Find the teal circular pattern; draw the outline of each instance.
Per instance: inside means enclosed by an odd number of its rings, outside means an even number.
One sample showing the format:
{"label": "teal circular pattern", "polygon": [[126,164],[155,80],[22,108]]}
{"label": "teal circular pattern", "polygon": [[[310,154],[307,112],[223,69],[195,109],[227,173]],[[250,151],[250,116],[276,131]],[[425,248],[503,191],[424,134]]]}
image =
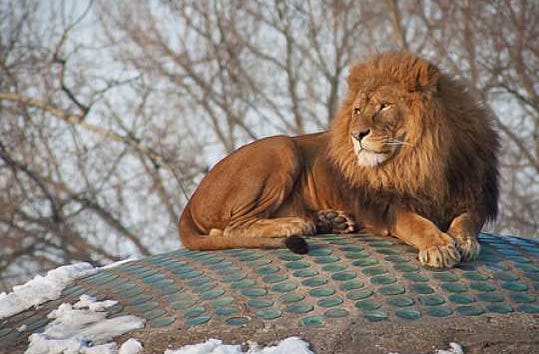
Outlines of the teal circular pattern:
{"label": "teal circular pattern", "polygon": [[264,310],[259,310],[255,313],[257,317],[264,319],[274,319],[279,317],[282,315],[282,311],[275,309],[262,309]]}
{"label": "teal circular pattern", "polygon": [[342,304],[343,302],[342,298],[334,297],[332,298],[327,298],[319,300],[317,304],[322,307],[334,307]]}
{"label": "teal circular pattern", "polygon": [[484,309],[480,307],[476,306],[457,306],[456,311],[460,314],[466,316],[477,316],[483,313],[484,313]]}
{"label": "teal circular pattern", "polygon": [[401,294],[405,292],[405,288],[403,286],[397,285],[385,285],[387,286],[382,286],[377,289],[377,292],[382,295],[394,295]]}
{"label": "teal circular pattern", "polygon": [[405,296],[401,296],[397,297],[392,297],[387,300],[388,304],[392,306],[399,307],[405,307],[410,306],[414,304],[414,300],[412,298]]}
{"label": "teal circular pattern", "polygon": [[287,312],[297,314],[302,313],[306,313],[314,310],[314,308],[311,304],[305,303],[295,303],[297,304],[289,305],[286,309]]}
{"label": "teal circular pattern", "polygon": [[322,326],[324,323],[324,317],[322,316],[307,316],[309,317],[305,317],[299,320],[300,325],[305,326]]}
{"label": "teal circular pattern", "polygon": [[342,272],[338,273],[335,273],[330,277],[334,280],[341,281],[345,281],[353,279],[357,277],[357,274],[353,272]]}
{"label": "teal circular pattern", "polygon": [[373,292],[369,290],[352,290],[354,291],[350,291],[346,296],[348,299],[353,300],[358,300],[367,298],[374,294],[373,293]]}
{"label": "teal circular pattern", "polygon": [[453,313],[451,309],[445,307],[439,306],[435,306],[429,308],[425,310],[425,313],[431,316],[436,317],[446,317],[452,314]]}
{"label": "teal circular pattern", "polygon": [[416,320],[420,318],[421,317],[421,313],[419,311],[411,309],[398,309],[400,310],[396,310],[395,313],[398,317],[408,320]]}
{"label": "teal circular pattern", "polygon": [[376,276],[370,279],[371,283],[379,285],[381,284],[385,285],[394,283],[398,280],[397,279],[391,276],[383,275],[379,276]]}
{"label": "teal circular pattern", "polygon": [[486,309],[491,312],[495,313],[499,313],[504,314],[513,312],[513,311],[512,307],[502,303],[491,303],[486,306]]}
{"label": "teal circular pattern", "polygon": [[473,296],[462,294],[452,294],[448,296],[448,298],[451,302],[459,304],[467,304],[475,302],[475,300]]}
{"label": "teal circular pattern", "polygon": [[328,280],[324,278],[314,277],[312,278],[310,278],[303,281],[302,284],[309,287],[315,287],[323,285],[327,283],[328,281]]}
{"label": "teal circular pattern", "polygon": [[294,303],[303,300],[305,297],[303,295],[294,293],[291,293],[280,296],[279,299],[280,301],[286,304],[287,303]]}
{"label": "teal circular pattern", "polygon": [[273,285],[271,289],[274,291],[281,292],[288,292],[297,289],[298,285],[295,283],[289,282],[285,282],[287,283],[281,283]]}
{"label": "teal circular pattern", "polygon": [[363,281],[355,280],[354,281],[350,281],[342,284],[339,286],[339,289],[343,291],[347,291],[355,289],[359,289],[363,287],[364,285]]}
{"label": "teal circular pattern", "polygon": [[355,307],[360,309],[363,310],[374,310],[379,308],[383,305],[382,304],[372,300],[360,300],[362,301],[358,301],[355,303]]}
{"label": "teal circular pattern", "polygon": [[242,295],[249,297],[258,297],[266,295],[267,291],[265,289],[261,288],[247,288],[242,290],[241,291]]}
{"label": "teal circular pattern", "polygon": [[388,313],[382,310],[368,310],[364,312],[364,317],[370,321],[375,322],[385,320],[389,318]]}
{"label": "teal circular pattern", "polygon": [[335,290],[331,288],[327,287],[319,287],[321,288],[316,288],[309,291],[309,295],[310,295],[314,297],[324,297],[332,295],[335,293]]}
{"label": "teal circular pattern", "polygon": [[293,276],[301,278],[306,278],[315,276],[319,274],[317,271],[309,269],[305,269],[307,270],[300,270],[293,272]]}
{"label": "teal circular pattern", "polygon": [[324,313],[324,316],[330,318],[340,318],[345,317],[349,315],[349,313],[347,310],[343,309],[330,309]]}
{"label": "teal circular pattern", "polygon": [[268,307],[273,306],[274,302],[272,300],[266,299],[252,299],[247,302],[247,306],[254,308],[264,308]]}

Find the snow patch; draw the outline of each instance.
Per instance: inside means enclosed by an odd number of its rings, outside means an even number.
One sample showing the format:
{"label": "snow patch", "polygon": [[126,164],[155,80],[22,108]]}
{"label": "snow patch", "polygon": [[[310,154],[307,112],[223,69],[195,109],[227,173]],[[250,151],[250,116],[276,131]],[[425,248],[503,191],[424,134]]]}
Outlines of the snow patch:
{"label": "snow patch", "polygon": [[[117,343],[109,342],[112,338],[136,329],[144,327],[144,321],[136,316],[124,316],[107,319],[107,308],[118,303],[112,300],[98,301],[94,298],[83,294],[79,301],[73,305],[66,303],[62,304],[48,315],[53,321],[47,325],[43,333],[34,333],[29,338],[30,343],[25,354],[74,354],[78,353],[89,354],[118,354]],[[133,354],[138,352],[132,348],[137,347],[135,343],[128,341],[120,349],[122,354]]]}
{"label": "snow patch", "polygon": [[448,350],[438,350],[434,353],[437,354],[464,354],[464,352],[462,346],[457,343],[451,342],[450,344],[449,342],[450,349]]}
{"label": "snow patch", "polygon": [[118,261],[102,267],[94,267],[90,264],[85,262],[62,266],[50,271],[44,276],[37,275],[31,280],[24,284],[13,287],[13,292],[7,293],[4,292],[0,293],[0,319],[19,313],[33,306],[37,306],[47,301],[57,299],[65,287],[75,279],[97,273],[101,270],[113,268],[117,266],[138,259],[136,258],[129,258],[124,260]]}
{"label": "snow patch", "polygon": [[135,339],[131,338],[124,342],[120,348],[118,354],[136,354],[142,351],[143,347],[141,343]]}
{"label": "snow patch", "polygon": [[12,292],[8,294],[4,292],[0,293],[0,319],[13,315],[49,300],[53,300],[59,297],[65,286],[75,279],[84,276],[96,273],[98,269],[94,268],[91,264],[84,262],[71,265],[63,266],[50,271],[44,276],[38,275],[23,285],[15,286]]}
{"label": "snow patch", "polygon": [[187,345],[175,350],[166,350],[164,354],[245,354],[292,354],[314,354],[309,348],[309,344],[298,337],[290,337],[281,341],[278,345],[261,348],[260,346],[253,342],[249,342],[247,352],[243,351],[241,345],[227,345],[218,339],[210,339],[204,343],[192,345]]}

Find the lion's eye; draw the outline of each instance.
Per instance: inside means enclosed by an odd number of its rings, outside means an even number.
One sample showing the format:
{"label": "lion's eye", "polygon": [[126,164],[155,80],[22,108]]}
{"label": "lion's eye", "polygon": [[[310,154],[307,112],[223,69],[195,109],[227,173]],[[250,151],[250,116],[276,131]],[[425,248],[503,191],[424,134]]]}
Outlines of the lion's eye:
{"label": "lion's eye", "polygon": [[356,115],[360,114],[360,108],[356,107],[353,109],[353,113]]}
{"label": "lion's eye", "polygon": [[388,109],[393,105],[389,103],[381,103],[380,107],[380,111],[384,111]]}

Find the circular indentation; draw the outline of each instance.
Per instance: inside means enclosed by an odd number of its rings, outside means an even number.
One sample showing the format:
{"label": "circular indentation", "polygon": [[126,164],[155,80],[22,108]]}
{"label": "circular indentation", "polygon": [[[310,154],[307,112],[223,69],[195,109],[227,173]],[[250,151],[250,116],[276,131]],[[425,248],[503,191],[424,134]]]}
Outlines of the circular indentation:
{"label": "circular indentation", "polygon": [[277,284],[272,286],[272,290],[279,292],[288,292],[297,289],[297,287],[298,287],[296,283],[288,282],[284,283]]}
{"label": "circular indentation", "polygon": [[385,320],[388,318],[388,313],[382,310],[368,310],[364,312],[364,317],[368,319],[369,321],[374,322]]}
{"label": "circular indentation", "polygon": [[519,276],[513,273],[497,272],[499,273],[495,273],[494,276],[495,278],[504,281],[509,281],[507,282],[518,280],[519,278]]}
{"label": "circular indentation", "polygon": [[183,300],[175,302],[171,304],[171,308],[172,308],[176,310],[181,310],[186,309],[194,305],[195,303],[195,301],[191,299],[185,299],[187,300]]}
{"label": "circular indentation", "polygon": [[362,301],[358,301],[355,303],[355,307],[356,307],[363,310],[374,310],[379,308],[383,305],[373,300],[360,300]]}
{"label": "circular indentation", "polygon": [[482,301],[491,302],[503,302],[504,300],[504,296],[498,293],[481,293],[477,295],[477,298]]}
{"label": "circular indentation", "polygon": [[287,303],[292,303],[300,301],[304,299],[305,298],[303,295],[294,293],[289,293],[291,294],[286,294],[282,295],[279,297],[280,301],[286,304]]}
{"label": "circular indentation", "polygon": [[287,267],[291,269],[301,269],[310,267],[310,265],[308,261],[294,261],[286,263],[286,267]]}
{"label": "circular indentation", "polygon": [[264,308],[272,306],[274,302],[268,299],[251,299],[253,300],[249,300],[247,303],[248,306],[254,308]]}
{"label": "circular indentation", "polygon": [[267,275],[262,278],[263,281],[271,284],[281,282],[287,279],[288,277],[284,275],[278,274],[269,274],[271,275]]}
{"label": "circular indentation", "polygon": [[315,276],[319,274],[318,272],[310,269],[306,269],[304,270],[299,270],[294,272],[293,275],[293,276],[302,278],[306,278]]}
{"label": "circular indentation", "polygon": [[307,316],[309,317],[305,317],[299,320],[300,325],[307,326],[320,326],[324,324],[324,317],[322,316]]}
{"label": "circular indentation", "polygon": [[156,318],[150,321],[149,324],[152,327],[157,327],[155,328],[163,327],[167,326],[175,322],[175,318],[173,317],[158,317],[160,318]]}
{"label": "circular indentation", "polygon": [[531,303],[536,301],[536,297],[532,295],[519,293],[514,293],[516,294],[511,294],[510,297],[514,302],[519,303]]}
{"label": "circular indentation", "polygon": [[242,256],[238,257],[239,261],[246,262],[256,261],[257,260],[264,256],[261,254],[256,254],[254,253],[252,254],[240,255]]}
{"label": "circular indentation", "polygon": [[480,307],[476,306],[457,306],[456,311],[460,314],[466,316],[475,316],[480,315],[484,313],[484,309]]}
{"label": "circular indentation", "polygon": [[530,264],[522,263],[518,263],[514,266],[517,268],[523,271],[528,272],[539,272],[539,266],[534,265]]}
{"label": "circular indentation", "polygon": [[134,307],[139,311],[142,312],[146,312],[154,309],[158,307],[159,305],[159,303],[154,301],[148,301]]}
{"label": "circular indentation", "polygon": [[448,316],[452,314],[452,310],[448,308],[440,306],[436,306],[428,308],[427,309],[425,312],[430,316],[437,317],[444,317]]}
{"label": "circular indentation", "polygon": [[279,267],[275,266],[261,266],[255,270],[256,273],[260,275],[266,275],[275,273],[279,271],[280,269]]}
{"label": "circular indentation", "polygon": [[405,278],[414,282],[426,282],[430,279],[429,278],[428,276],[417,273],[406,273],[402,276]]}
{"label": "circular indentation", "polygon": [[[278,258],[284,261],[297,261],[302,259],[303,257],[303,256],[289,252],[288,253],[284,253],[278,256]],[[311,254],[311,251],[308,253]]]}
{"label": "circular indentation", "polygon": [[128,304],[133,306],[141,304],[152,299],[152,296],[148,294],[143,294],[127,300],[127,302]]}
{"label": "circular indentation", "polygon": [[322,267],[322,270],[329,272],[340,272],[344,271],[347,267],[347,265],[341,264],[327,264]]}
{"label": "circular indentation", "polygon": [[398,317],[408,320],[415,320],[419,319],[421,315],[419,311],[411,309],[398,309],[400,310],[396,310],[395,313]]}
{"label": "circular indentation", "polygon": [[195,271],[188,272],[181,275],[184,279],[192,279],[200,276],[204,274],[202,271],[194,270]]}
{"label": "circular indentation", "polygon": [[4,329],[0,329],[0,338],[5,336],[14,330],[11,328],[2,328]]}
{"label": "circular indentation", "polygon": [[405,307],[410,306],[414,304],[414,300],[412,298],[404,296],[401,296],[397,297],[393,297],[388,299],[387,301],[390,305],[398,307]]}
{"label": "circular indentation", "polygon": [[365,258],[367,259],[359,259],[355,261],[352,262],[352,265],[356,266],[360,266],[362,267],[367,266],[371,266],[379,263],[378,260],[370,258]]}
{"label": "circular indentation", "polygon": [[204,307],[195,307],[183,313],[183,316],[187,318],[192,318],[197,317],[206,312],[206,308]]}
{"label": "circular indentation", "polygon": [[159,317],[165,314],[166,312],[165,310],[161,309],[156,309],[151,311],[143,313],[143,317],[147,319],[147,320],[151,320],[155,318]]}
{"label": "circular indentation", "polygon": [[466,292],[468,289],[468,287],[462,284],[456,283],[443,283],[442,286],[443,289],[449,292],[455,293],[459,293]]}
{"label": "circular indentation", "polygon": [[319,287],[321,288],[316,288],[309,291],[309,295],[316,297],[323,297],[333,295],[335,292],[335,290],[330,288],[324,287]]}
{"label": "circular indentation", "polygon": [[318,257],[314,258],[314,262],[320,264],[324,264],[337,262],[337,261],[341,259],[339,257],[329,256],[320,256],[322,257]]}
{"label": "circular indentation", "polygon": [[371,283],[376,284],[383,284],[381,285],[388,284],[396,283],[397,279],[391,276],[387,275],[383,275],[379,276],[376,276],[370,279]]}
{"label": "circular indentation", "polygon": [[224,276],[222,280],[225,282],[235,282],[240,281],[246,278],[246,274],[239,272],[241,273],[234,273]]}
{"label": "circular indentation", "polygon": [[279,317],[283,314],[282,313],[280,310],[274,309],[262,309],[264,310],[259,310],[255,313],[257,317],[265,319],[274,319]]}
{"label": "circular indentation", "polygon": [[219,316],[228,316],[235,313],[239,312],[239,309],[236,307],[223,306],[225,307],[221,307],[215,310],[215,314]]}
{"label": "circular indentation", "polygon": [[331,249],[327,248],[318,248],[316,249],[310,250],[308,254],[311,256],[328,256],[332,254],[333,252]]}
{"label": "circular indentation", "polygon": [[364,251],[359,251],[355,252],[346,252],[344,256],[349,259],[363,259],[369,256],[369,253]]}
{"label": "circular indentation", "polygon": [[364,285],[363,281],[355,280],[354,281],[350,281],[342,284],[340,285],[339,289],[345,291],[362,288]]}
{"label": "circular indentation", "polygon": [[193,292],[200,293],[207,292],[211,290],[217,286],[217,284],[213,283],[206,283],[193,287],[192,290]]}
{"label": "circular indentation", "polygon": [[474,302],[476,302],[475,301],[474,297],[468,295],[460,294],[450,294],[448,298],[450,301],[459,304],[468,304]]}
{"label": "circular indentation", "polygon": [[226,324],[234,326],[241,326],[247,324],[249,321],[250,320],[244,317],[233,317],[228,319],[225,322]]}
{"label": "circular indentation", "polygon": [[182,289],[181,287],[177,286],[165,286],[167,287],[158,288],[157,290],[160,294],[164,295],[168,295],[176,293]]}
{"label": "circular indentation", "polygon": [[157,273],[159,274],[154,274],[143,278],[142,281],[146,283],[154,283],[165,278],[165,275],[163,274]]}
{"label": "circular indentation", "polygon": [[425,284],[412,284],[410,287],[411,291],[412,291],[419,294],[430,294],[434,293],[434,289],[429,286]]}
{"label": "circular indentation", "polygon": [[368,290],[352,290],[354,291],[350,291],[346,296],[348,299],[353,300],[357,300],[364,299],[370,297],[373,293],[372,291]]}
{"label": "circular indentation", "polygon": [[320,286],[325,284],[329,281],[327,279],[318,277],[314,277],[314,278],[307,279],[302,282],[302,284],[306,286],[313,287]]}
{"label": "circular indentation", "polygon": [[378,248],[380,249],[376,249],[376,252],[380,254],[387,255],[398,255],[401,253],[398,249],[382,248]]}
{"label": "circular indentation", "polygon": [[369,267],[371,268],[366,268],[362,270],[363,274],[367,275],[368,276],[372,276],[384,274],[388,272],[386,268],[380,267]]}
{"label": "circular indentation", "polygon": [[384,258],[386,260],[393,263],[405,263],[410,261],[410,259],[406,257],[395,255],[390,255]]}
{"label": "circular indentation", "polygon": [[484,281],[489,279],[490,277],[484,274],[482,274],[478,272],[465,272],[464,275],[464,277],[470,280],[479,281]]}
{"label": "circular indentation", "polygon": [[383,241],[374,241],[368,242],[370,247],[388,247],[393,245],[395,244],[391,241],[387,241],[385,240]]}
{"label": "circular indentation", "polygon": [[200,298],[204,300],[210,300],[219,297],[225,293],[224,289],[214,289],[216,290],[211,290],[200,294]]}
{"label": "circular indentation", "polygon": [[539,313],[539,306],[534,304],[522,304],[517,307],[516,310],[520,312],[531,313]]}
{"label": "circular indentation", "polygon": [[421,303],[426,306],[436,306],[445,303],[445,299],[443,297],[436,295],[424,295],[426,296],[421,296],[419,299],[420,303]]}
{"label": "circular indentation", "polygon": [[347,310],[343,309],[330,309],[324,313],[324,317],[325,316],[329,318],[340,318],[345,317],[349,315],[349,313]]}
{"label": "circular indentation", "polygon": [[419,266],[410,264],[398,264],[394,266],[395,269],[401,272],[412,272],[417,271],[419,270]]}
{"label": "circular indentation", "polygon": [[306,313],[311,311],[315,308],[310,304],[306,303],[296,303],[298,304],[289,305],[286,310],[287,312],[296,314],[301,313]]}
{"label": "circular indentation", "polygon": [[487,310],[494,313],[499,313],[503,314],[508,313],[514,312],[513,311],[512,307],[502,303],[492,303],[486,305]]}
{"label": "circular indentation", "polygon": [[493,285],[485,282],[473,282],[469,285],[471,289],[478,291],[485,292],[489,292],[497,290],[495,289],[497,288]]}
{"label": "circular indentation", "polygon": [[506,258],[516,263],[526,263],[530,262],[530,259],[524,256],[520,255],[508,255]]}
{"label": "circular indentation", "polygon": [[385,285],[387,286],[382,286],[377,289],[377,292],[382,295],[394,295],[401,294],[405,292],[405,288],[403,286],[399,285]]}
{"label": "circular indentation", "polygon": [[252,279],[243,279],[245,280],[238,281],[231,284],[231,287],[234,289],[243,289],[251,287],[256,284],[256,281]]}
{"label": "circular indentation", "polygon": [[331,297],[333,298],[328,298],[322,299],[318,301],[318,305],[322,307],[333,307],[342,304],[343,300],[337,297]]}
{"label": "circular indentation", "polygon": [[210,319],[212,317],[208,316],[202,316],[198,317],[191,318],[185,322],[189,326],[195,326],[207,323]]}
{"label": "circular indentation", "polygon": [[363,251],[364,249],[363,247],[357,246],[343,246],[345,247],[340,247],[340,250],[344,252],[354,252]]}
{"label": "circular indentation", "polygon": [[222,297],[211,302],[212,306],[216,308],[228,305],[234,301],[234,298],[229,296],[227,297]]}
{"label": "circular indentation", "polygon": [[432,276],[434,278],[441,281],[446,282],[454,282],[458,281],[459,278],[455,274],[442,272],[440,273],[433,273]]}
{"label": "circular indentation", "polygon": [[241,292],[244,296],[251,297],[257,297],[265,295],[268,292],[264,289],[262,288],[256,288],[252,287],[254,288],[247,288],[242,290]]}
{"label": "circular indentation", "polygon": [[514,282],[505,282],[503,283],[502,284],[502,288],[513,291],[526,291],[528,290],[528,286],[524,283]]}

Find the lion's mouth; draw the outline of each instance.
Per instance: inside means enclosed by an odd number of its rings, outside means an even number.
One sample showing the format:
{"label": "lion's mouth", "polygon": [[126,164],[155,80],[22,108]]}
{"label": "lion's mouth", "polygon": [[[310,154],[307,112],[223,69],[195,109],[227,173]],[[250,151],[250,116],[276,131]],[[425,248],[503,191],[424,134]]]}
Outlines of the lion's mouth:
{"label": "lion's mouth", "polygon": [[353,138],[352,139],[355,154],[358,166],[367,167],[373,167],[381,164],[387,160],[390,156],[392,151],[387,149],[377,150],[369,145],[368,143],[363,142]]}

